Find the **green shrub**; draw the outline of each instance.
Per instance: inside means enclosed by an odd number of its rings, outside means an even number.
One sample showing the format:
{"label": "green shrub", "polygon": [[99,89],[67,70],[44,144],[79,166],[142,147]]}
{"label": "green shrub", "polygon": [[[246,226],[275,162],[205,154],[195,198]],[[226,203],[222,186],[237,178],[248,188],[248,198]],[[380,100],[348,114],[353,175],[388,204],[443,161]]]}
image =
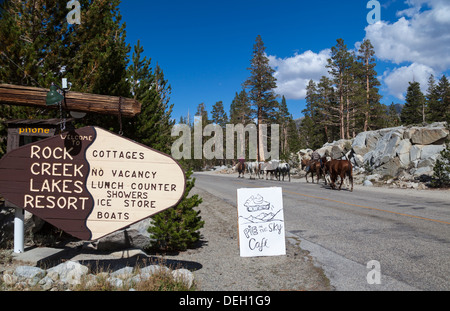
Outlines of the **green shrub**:
{"label": "green shrub", "polygon": [[450,153],[449,144],[447,144],[447,148],[441,151],[441,155],[440,159],[437,160],[434,169],[434,173],[432,177],[431,186],[434,187],[443,187],[450,186]]}
{"label": "green shrub", "polygon": [[165,251],[184,250],[192,246],[199,241],[201,236],[199,230],[203,227],[204,223],[201,219],[200,212],[193,209],[202,203],[202,199],[197,194],[188,198],[189,193],[195,184],[195,178],[191,178],[192,170],[189,170],[186,174],[187,181],[184,196],[181,202],[176,206],[154,216],[152,220],[152,224],[148,229],[150,237],[153,241],[150,246],[151,249],[156,249]]}

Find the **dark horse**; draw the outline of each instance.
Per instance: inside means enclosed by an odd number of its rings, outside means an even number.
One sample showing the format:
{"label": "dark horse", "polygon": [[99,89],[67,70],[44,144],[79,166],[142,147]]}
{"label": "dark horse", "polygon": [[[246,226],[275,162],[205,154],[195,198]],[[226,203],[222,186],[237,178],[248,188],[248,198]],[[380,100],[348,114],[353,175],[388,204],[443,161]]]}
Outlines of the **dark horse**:
{"label": "dark horse", "polygon": [[[309,168],[305,176],[306,181],[309,183],[308,178],[308,174],[311,174],[312,182],[313,184],[314,182],[314,173],[316,173],[317,177],[317,183],[319,183],[319,181],[323,172],[323,168],[325,163],[327,162],[327,158],[322,156],[321,161],[319,161],[302,159],[301,164],[302,169],[309,166]],[[325,179],[325,185],[327,182],[325,177]]]}
{"label": "dark horse", "polygon": [[238,177],[239,179],[241,176],[242,173],[242,178],[244,178],[245,170],[246,170],[246,166],[245,162],[241,161],[239,161],[239,163],[237,165],[237,169],[239,174]]}

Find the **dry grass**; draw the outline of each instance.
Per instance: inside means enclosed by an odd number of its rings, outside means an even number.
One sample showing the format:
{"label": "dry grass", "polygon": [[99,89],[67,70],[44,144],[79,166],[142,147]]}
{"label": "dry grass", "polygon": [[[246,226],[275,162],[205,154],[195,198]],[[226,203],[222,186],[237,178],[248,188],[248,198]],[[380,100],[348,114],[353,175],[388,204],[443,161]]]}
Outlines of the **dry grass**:
{"label": "dry grass", "polygon": [[75,286],[72,290],[77,291],[127,291],[131,290],[142,291],[192,291],[196,290],[195,284],[190,288],[187,281],[180,279],[175,280],[172,275],[172,270],[168,269],[165,269],[165,266],[161,265],[159,271],[155,272],[148,278],[141,280],[137,280],[133,277],[140,275],[140,267],[135,268],[133,274],[127,277],[122,279],[122,286],[117,287],[112,284],[108,279],[112,271],[98,271],[93,274],[92,273],[86,276],[81,280],[80,284]]}

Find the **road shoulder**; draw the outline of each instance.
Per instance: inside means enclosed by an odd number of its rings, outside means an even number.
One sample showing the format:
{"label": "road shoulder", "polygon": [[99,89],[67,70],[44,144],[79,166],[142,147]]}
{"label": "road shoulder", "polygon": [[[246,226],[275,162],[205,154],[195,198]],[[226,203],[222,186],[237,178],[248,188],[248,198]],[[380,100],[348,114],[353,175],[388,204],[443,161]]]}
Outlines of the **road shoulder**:
{"label": "road shoulder", "polygon": [[200,231],[203,236],[201,246],[173,256],[166,255],[167,259],[185,260],[199,263],[202,267],[193,273],[200,290],[209,291],[263,291],[298,290],[327,291],[333,289],[321,268],[315,265],[313,260],[308,251],[302,250],[297,244],[295,240],[287,239],[290,243],[286,243],[287,252],[286,256],[244,258],[240,257],[238,243],[237,216],[236,207],[229,204],[223,200],[195,186],[191,194],[197,194],[203,198],[203,202],[199,207],[201,217],[205,222],[205,227]]}

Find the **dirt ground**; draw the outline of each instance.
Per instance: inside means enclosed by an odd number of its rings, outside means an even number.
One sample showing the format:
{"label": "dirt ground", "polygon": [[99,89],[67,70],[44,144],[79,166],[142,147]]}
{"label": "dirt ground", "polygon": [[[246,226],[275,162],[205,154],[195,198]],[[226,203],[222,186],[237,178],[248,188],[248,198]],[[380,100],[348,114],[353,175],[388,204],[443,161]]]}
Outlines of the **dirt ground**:
{"label": "dirt ground", "polygon": [[291,290],[303,290],[322,291],[333,290],[322,270],[314,265],[313,260],[306,251],[302,250],[298,245],[300,241],[287,239],[285,256],[244,258],[240,257],[238,244],[237,213],[236,207],[229,204],[205,191],[195,187],[190,194],[198,194],[203,198],[203,202],[199,207],[201,217],[205,221],[205,225],[201,232],[202,236],[201,247],[180,253],[175,256],[164,256],[168,259],[189,261],[197,264],[194,273],[199,290],[208,291],[268,291]]}

